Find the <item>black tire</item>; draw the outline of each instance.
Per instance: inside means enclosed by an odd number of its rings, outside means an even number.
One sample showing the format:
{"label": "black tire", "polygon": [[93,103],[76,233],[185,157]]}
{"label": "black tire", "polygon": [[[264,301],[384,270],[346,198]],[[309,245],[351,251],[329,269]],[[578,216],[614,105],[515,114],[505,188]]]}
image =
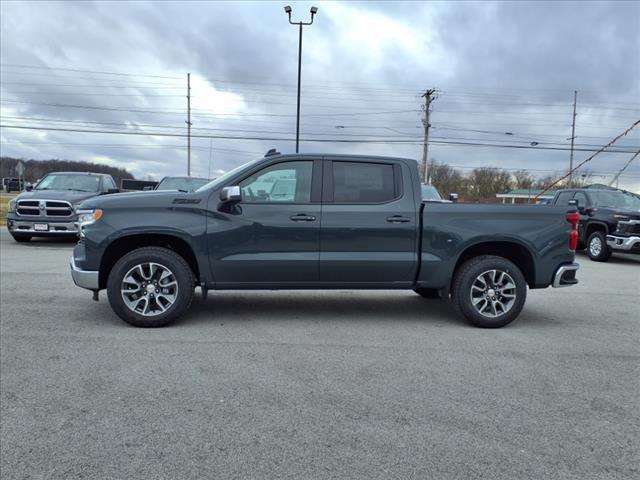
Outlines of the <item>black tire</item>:
{"label": "black tire", "polygon": [[587,254],[592,261],[603,262],[608,261],[612,253],[606,242],[606,237],[603,231],[596,231],[590,235],[587,241]]}
{"label": "black tire", "polygon": [[440,291],[439,289],[429,288],[415,288],[414,291],[415,292],[424,298],[429,299],[440,299],[441,297]]}
{"label": "black tire", "polygon": [[26,235],[18,235],[12,234],[12,236],[16,242],[23,243],[28,242],[31,240],[32,236]]}
{"label": "black tire", "polygon": [[[522,273],[514,263],[502,257],[487,255],[483,255],[471,259],[461,265],[455,273],[452,286],[451,299],[456,311],[477,327],[486,328],[497,328],[505,326],[514,320],[520,313],[525,303],[527,292],[527,283]],[[515,298],[507,310],[503,313],[498,313],[494,317],[490,317],[480,312],[472,302],[472,286],[482,274],[493,270],[506,273],[513,281],[515,287],[509,290],[510,294],[515,293]]]}
{"label": "black tire", "polygon": [[[107,283],[107,292],[110,305],[116,314],[126,322],[137,327],[153,328],[165,326],[180,317],[189,307],[193,299],[195,282],[193,272],[183,257],[169,249],[158,247],[144,247],[133,251],[122,257],[114,266],[109,275]],[[164,312],[148,316],[143,315],[130,309],[125,303],[121,290],[124,277],[134,266],[150,262],[157,263],[169,269],[173,274],[178,285],[178,289],[175,301]]]}

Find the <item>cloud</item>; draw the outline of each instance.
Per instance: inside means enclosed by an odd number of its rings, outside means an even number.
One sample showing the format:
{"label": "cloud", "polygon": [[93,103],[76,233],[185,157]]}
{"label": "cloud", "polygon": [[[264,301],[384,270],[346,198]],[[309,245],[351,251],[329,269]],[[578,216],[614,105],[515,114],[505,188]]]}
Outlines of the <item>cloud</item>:
{"label": "cloud", "polygon": [[[304,29],[302,139],[404,140],[412,143],[302,143],[302,151],[397,155],[421,158],[421,91],[435,86],[441,91],[433,106],[430,157],[466,168],[484,165],[529,169],[540,176],[567,169],[569,153],[565,150],[526,150],[455,145],[447,142],[487,143],[565,147],[569,144],[573,89],[578,89],[577,144],[588,150],[604,144],[640,116],[640,4],[633,2],[503,2],[499,3],[337,2],[318,2],[319,12],[312,26]],[[265,141],[234,138],[193,138],[193,174],[204,176],[232,168],[275,146],[282,152],[293,152],[295,129],[298,27],[290,26],[280,4],[264,2],[3,2],[2,7],[1,70],[2,124],[70,129],[151,132],[157,135],[140,136],[73,132],[1,129],[2,154],[38,158],[53,157],[108,162],[129,168],[138,176],[182,174],[186,171],[186,138],[160,135],[186,133],[186,72],[192,73],[193,134],[197,136],[269,138]],[[588,167],[607,181],[632,155],[609,152],[597,157]],[[640,162],[633,163],[620,184],[640,190]],[[294,2],[293,19],[308,20],[310,3]],[[631,147],[640,145],[640,132],[635,132],[618,145]],[[590,154],[577,151],[576,162]]]}

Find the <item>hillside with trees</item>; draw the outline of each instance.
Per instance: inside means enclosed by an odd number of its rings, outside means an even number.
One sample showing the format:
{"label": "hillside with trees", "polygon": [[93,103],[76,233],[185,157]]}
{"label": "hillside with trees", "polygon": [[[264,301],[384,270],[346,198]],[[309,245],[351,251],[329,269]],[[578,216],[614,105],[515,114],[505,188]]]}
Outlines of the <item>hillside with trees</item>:
{"label": "hillside with trees", "polygon": [[125,169],[115,167],[107,165],[80,161],[59,160],[55,159],[47,160],[27,160],[8,157],[0,157],[0,178],[7,177],[16,177],[16,167],[19,161],[23,161],[25,168],[24,178],[28,182],[34,182],[49,173],[57,171],[76,172],[90,172],[110,174],[115,180],[117,185],[120,185],[121,180],[134,178],[132,174]]}

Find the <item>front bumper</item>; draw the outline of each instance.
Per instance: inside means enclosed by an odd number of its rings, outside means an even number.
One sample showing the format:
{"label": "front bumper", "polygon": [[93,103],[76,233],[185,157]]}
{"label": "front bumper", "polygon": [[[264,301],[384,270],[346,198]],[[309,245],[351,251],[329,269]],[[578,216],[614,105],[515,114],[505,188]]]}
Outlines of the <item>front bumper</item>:
{"label": "front bumper", "polygon": [[[12,215],[7,218],[7,227],[10,232],[18,234],[28,234],[32,236],[78,236],[77,222],[73,219],[68,219],[63,221],[46,219],[30,220],[22,219]],[[48,230],[35,230],[35,224],[44,224],[48,225]]]}
{"label": "front bumper", "polygon": [[620,251],[632,253],[640,253],[640,236],[631,236],[627,237],[615,235],[607,235],[606,240],[607,246],[611,249],[615,251]]}
{"label": "front bumper", "polygon": [[70,265],[71,275],[75,284],[79,287],[95,291],[99,289],[99,271],[93,271],[83,270],[76,266],[73,254],[70,258]]}
{"label": "front bumper", "polygon": [[579,268],[579,264],[574,262],[575,263],[560,266],[556,271],[553,278],[552,286],[555,288],[567,287],[575,285],[579,282],[575,277],[576,273]]}

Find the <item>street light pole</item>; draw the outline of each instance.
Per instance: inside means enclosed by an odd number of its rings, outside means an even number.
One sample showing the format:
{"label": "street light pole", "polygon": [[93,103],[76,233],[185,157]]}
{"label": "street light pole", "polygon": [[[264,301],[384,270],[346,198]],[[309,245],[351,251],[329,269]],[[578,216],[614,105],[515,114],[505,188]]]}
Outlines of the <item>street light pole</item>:
{"label": "street light pole", "polygon": [[299,143],[300,121],[301,88],[301,65],[302,47],[303,25],[310,25],[313,23],[314,17],[318,10],[317,7],[311,7],[310,11],[311,15],[311,19],[310,22],[292,22],[291,18],[292,8],[289,6],[285,6],[284,9],[288,16],[289,22],[290,24],[299,26],[299,35],[298,58],[298,72],[297,95],[297,104],[296,127],[296,153],[299,153]]}

